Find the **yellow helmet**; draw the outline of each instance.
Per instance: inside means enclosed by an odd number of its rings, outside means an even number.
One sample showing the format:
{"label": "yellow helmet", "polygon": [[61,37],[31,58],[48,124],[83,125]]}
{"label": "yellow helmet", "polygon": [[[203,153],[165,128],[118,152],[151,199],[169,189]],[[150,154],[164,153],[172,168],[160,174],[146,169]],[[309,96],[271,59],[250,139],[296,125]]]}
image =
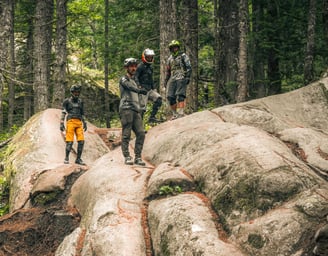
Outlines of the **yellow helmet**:
{"label": "yellow helmet", "polygon": [[171,48],[176,46],[180,48],[181,45],[179,41],[175,40],[172,40],[169,44],[169,48],[171,51]]}

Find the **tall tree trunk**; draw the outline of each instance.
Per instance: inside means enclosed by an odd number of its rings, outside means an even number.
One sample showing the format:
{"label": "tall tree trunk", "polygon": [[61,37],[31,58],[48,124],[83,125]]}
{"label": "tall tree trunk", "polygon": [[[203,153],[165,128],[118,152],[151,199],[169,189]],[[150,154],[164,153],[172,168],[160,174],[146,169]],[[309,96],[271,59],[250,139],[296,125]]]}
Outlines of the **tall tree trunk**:
{"label": "tall tree trunk", "polygon": [[12,6],[12,1],[8,0],[3,0],[5,1],[0,1],[0,12],[1,16],[0,21],[0,75],[0,130],[3,130],[4,127],[3,102],[5,98],[4,91],[5,87],[7,86],[11,76],[10,69],[10,64],[8,61],[10,54],[10,31],[12,27],[11,22],[12,16],[11,18],[12,12],[11,14]]}
{"label": "tall tree trunk", "polygon": [[50,72],[51,54],[52,28],[52,21],[54,6],[53,0],[37,0],[36,7],[35,17],[34,46],[34,72],[33,70],[34,78],[34,109],[35,113],[47,109],[49,105]]}
{"label": "tall tree trunk", "polygon": [[109,128],[111,127],[110,120],[110,116],[109,97],[109,82],[108,78],[109,72],[109,65],[108,61],[109,57],[109,27],[108,23],[109,19],[109,0],[105,0],[105,18],[104,16],[105,24],[105,36],[104,55],[104,62],[105,88],[105,109],[106,123],[106,127]]}
{"label": "tall tree trunk", "polygon": [[304,84],[306,85],[314,80],[314,69],[313,65],[314,57],[315,37],[316,14],[316,0],[309,0],[309,10],[308,17],[307,38],[307,43],[305,56],[304,67]]}
{"label": "tall tree trunk", "polygon": [[220,39],[220,34],[219,29],[220,25],[219,21],[220,21],[218,13],[218,0],[214,0],[214,43],[215,41],[214,50],[214,62],[213,60],[214,68],[214,106],[217,107],[221,105],[223,105],[220,99],[220,88],[224,86],[224,84],[221,78],[222,78],[222,72],[220,63],[220,59],[221,53],[220,54],[221,48],[219,43]]}
{"label": "tall tree trunk", "polygon": [[16,1],[12,0],[9,5],[10,11],[9,9],[10,21],[9,20],[10,27],[9,36],[10,40],[9,55],[9,59],[10,75],[11,79],[9,79],[8,84],[9,97],[8,98],[8,126],[9,128],[13,127],[14,123],[15,102],[15,84],[14,80],[16,80],[15,71],[16,70],[15,65],[15,45],[14,24],[14,10],[15,2]]}
{"label": "tall tree trunk", "polygon": [[33,114],[33,77],[29,74],[33,74],[33,58],[32,60],[33,52],[33,24],[32,20],[29,19],[28,25],[29,24],[27,37],[26,42],[26,48],[27,56],[25,65],[24,70],[26,74],[28,74],[26,79],[27,83],[27,85],[25,85],[24,92],[24,121],[27,121]]}
{"label": "tall tree trunk", "polygon": [[[266,96],[266,90],[267,86],[264,78],[265,78],[263,50],[260,46],[261,42],[258,37],[256,37],[251,45],[252,52],[248,58],[253,60],[251,69],[253,74],[254,83],[253,87],[257,98],[261,98]],[[253,19],[252,22],[253,31],[251,33],[255,34],[259,34],[262,29],[263,23],[262,25],[263,15],[263,6],[261,0],[253,1],[252,8]]]}
{"label": "tall tree trunk", "polygon": [[323,28],[324,36],[326,44],[326,48],[328,48],[328,0],[323,0],[323,15],[322,13],[323,19]]}
{"label": "tall tree trunk", "polygon": [[240,34],[239,41],[238,67],[238,76],[237,74],[238,88],[236,98],[236,102],[242,102],[246,101],[246,99],[248,92],[247,69],[247,37],[248,21],[247,23],[248,15],[248,0],[240,0],[239,13],[239,30]]}
{"label": "tall tree trunk", "polygon": [[176,25],[177,21],[176,6],[176,0],[160,0],[160,38],[160,81],[161,87],[160,85],[161,95],[165,95],[164,102],[166,102],[166,93],[164,88],[166,61],[170,53],[169,50],[168,45],[170,41],[177,38],[177,29]]}
{"label": "tall tree trunk", "polygon": [[91,46],[92,56],[93,69],[98,69],[98,59],[97,46],[97,42],[96,38],[97,30],[94,19],[89,22],[89,26],[92,32]]}
{"label": "tall tree trunk", "polygon": [[184,20],[183,29],[184,27],[183,33],[184,33],[183,37],[185,41],[186,52],[190,59],[192,68],[192,75],[190,83],[188,86],[187,95],[187,111],[190,113],[197,112],[198,108],[198,0],[183,0],[182,4],[183,6]]}
{"label": "tall tree trunk", "polygon": [[229,99],[227,96],[225,85],[225,76],[224,76],[226,68],[225,55],[223,44],[224,38],[223,33],[224,35],[224,30],[221,24],[223,24],[223,18],[219,16],[220,11],[219,8],[219,0],[214,0],[214,58],[213,62],[214,68],[214,106],[216,107],[224,105],[228,103]]}
{"label": "tall tree trunk", "polygon": [[67,0],[56,0],[56,12],[57,16],[56,23],[56,40],[55,44],[56,58],[54,68],[54,76],[53,81],[54,79],[52,102],[52,108],[61,108],[61,105],[65,97],[65,89],[67,86],[66,76],[67,58],[67,15]]}
{"label": "tall tree trunk", "polygon": [[[239,0],[234,0],[228,1],[222,0],[218,0],[218,9],[219,25],[219,45],[214,46],[219,48],[219,56],[215,57],[219,67],[214,67],[219,70],[218,76],[220,76],[219,89],[222,91],[219,91],[220,96],[222,99],[220,104],[224,104],[231,101],[231,97],[234,93],[237,83],[237,74],[238,66],[237,62],[238,56],[239,38],[238,23],[238,12]],[[229,93],[227,92],[229,89]]]}
{"label": "tall tree trunk", "polygon": [[[268,30],[268,41],[272,44],[269,49],[268,54],[268,78],[269,82],[268,95],[272,95],[281,93],[281,81],[279,65],[279,59],[277,50],[278,48],[279,39],[279,35],[274,34],[270,31],[274,31],[274,28]],[[268,1],[268,18],[270,23],[273,28],[274,26],[278,19],[277,8],[276,3],[272,1]]]}
{"label": "tall tree trunk", "polygon": [[[326,49],[328,49],[328,0],[323,0],[323,12],[322,16],[323,24],[323,31],[324,35],[323,36],[325,44]],[[328,67],[326,70],[326,73],[328,73]]]}

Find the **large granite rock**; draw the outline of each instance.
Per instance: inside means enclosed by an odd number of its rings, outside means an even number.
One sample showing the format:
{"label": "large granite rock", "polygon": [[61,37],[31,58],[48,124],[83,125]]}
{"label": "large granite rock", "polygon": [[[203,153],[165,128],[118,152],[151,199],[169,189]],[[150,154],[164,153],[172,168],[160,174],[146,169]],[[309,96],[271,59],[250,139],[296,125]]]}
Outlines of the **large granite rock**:
{"label": "large granite rock", "polygon": [[[86,140],[85,159],[90,165],[72,186],[66,207],[76,209],[81,217],[80,226],[65,238],[57,250],[56,255],[148,255],[269,255],[284,256],[327,255],[328,175],[328,108],[327,99],[328,77],[298,90],[288,93],[196,113],[176,120],[163,123],[149,130],[146,136],[143,157],[147,162],[146,167],[124,165],[120,147],[107,152],[96,137],[92,137],[92,128]],[[37,194],[45,190],[60,190],[64,183],[53,176],[56,172],[63,178],[75,171],[62,166],[64,143],[58,132],[58,123],[51,110],[33,118],[12,143],[13,151],[9,158],[13,173],[14,180],[11,210],[32,207],[27,203],[31,198],[28,193]],[[57,134],[43,137],[50,125]],[[45,127],[39,125],[45,117],[48,121]],[[31,146],[24,147],[24,141]],[[44,170],[54,170],[51,174]]]}

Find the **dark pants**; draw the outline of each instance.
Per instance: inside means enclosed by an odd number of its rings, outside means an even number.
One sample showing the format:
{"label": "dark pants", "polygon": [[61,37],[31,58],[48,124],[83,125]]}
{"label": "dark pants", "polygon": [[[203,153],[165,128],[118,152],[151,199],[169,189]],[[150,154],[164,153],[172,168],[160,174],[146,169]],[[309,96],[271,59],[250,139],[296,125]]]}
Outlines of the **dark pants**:
{"label": "dark pants", "polygon": [[177,103],[177,101],[179,102],[183,102],[186,97],[186,94],[187,84],[185,80],[185,79],[178,80],[170,79],[168,83],[169,83],[168,86],[167,98],[169,102],[170,105],[173,105]]}
{"label": "dark pants", "polygon": [[144,131],[142,119],[140,113],[136,112],[132,110],[122,110],[120,113],[120,117],[122,128],[122,142],[121,146],[123,155],[125,157],[130,156],[129,149],[129,144],[131,137],[131,131],[133,131],[134,132],[136,136],[134,152],[136,158],[140,158],[141,156],[142,151],[145,138],[145,131]]}

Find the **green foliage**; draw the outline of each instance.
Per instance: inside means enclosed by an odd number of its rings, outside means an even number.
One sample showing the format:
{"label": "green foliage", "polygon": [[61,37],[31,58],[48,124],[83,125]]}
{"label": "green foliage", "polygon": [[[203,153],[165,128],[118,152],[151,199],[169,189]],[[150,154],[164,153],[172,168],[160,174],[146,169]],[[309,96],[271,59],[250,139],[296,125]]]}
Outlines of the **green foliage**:
{"label": "green foliage", "polygon": [[[159,49],[158,26],[159,22],[157,13],[153,11],[157,6],[157,1],[151,0],[139,2],[140,1],[129,1],[124,0],[120,1],[111,1],[109,8],[109,53],[110,73],[121,71],[123,60],[128,57],[140,58],[142,51],[146,48],[152,48],[159,53]],[[69,2],[68,6],[69,10],[68,20],[70,33],[69,44],[72,54],[82,61],[84,66],[101,70],[103,70],[104,43],[104,6],[103,2],[95,0],[75,0]]]}
{"label": "green foliage", "polygon": [[[10,189],[10,171],[6,170],[6,172],[4,173],[0,173],[0,216],[1,216],[9,212],[9,199],[10,193],[9,195]],[[18,132],[19,128],[19,127],[15,125],[12,127],[7,131],[2,132],[0,135],[0,142],[5,142],[9,140],[11,138]],[[1,165],[2,165],[7,156],[11,153],[13,149],[7,146],[4,147],[0,149],[0,161]]]}
{"label": "green foliage", "polygon": [[37,205],[44,206],[52,202],[57,198],[60,193],[63,193],[60,191],[50,191],[52,192],[42,193],[41,193],[35,196],[32,200],[33,205]]}
{"label": "green foliage", "polygon": [[257,249],[261,249],[264,246],[265,242],[263,239],[261,235],[257,234],[249,234],[248,237],[248,243],[253,247]]}
{"label": "green foliage", "polygon": [[7,140],[17,133],[20,128],[19,126],[15,125],[13,126],[9,129],[9,130],[1,132],[0,135],[0,143],[5,141]]}
{"label": "green foliage", "polygon": [[202,76],[209,77],[213,77],[213,65],[214,51],[213,47],[209,45],[205,45],[204,47],[200,49],[199,54],[199,62],[203,64],[199,67],[199,71],[201,78]]}
{"label": "green foliage", "polygon": [[[250,177],[242,180],[237,183],[233,188],[229,187],[225,188],[225,190],[220,192],[220,193],[216,198],[214,205],[215,208],[222,211],[225,214],[230,214],[234,209],[242,211],[248,213],[252,212],[256,208],[260,208],[260,205],[258,195],[258,180],[254,177],[250,178]],[[267,209],[259,209],[262,210],[268,210]]]}
{"label": "green foliage", "polygon": [[[248,54],[250,99],[257,97],[258,81],[265,81],[266,88],[270,84],[269,69],[269,63],[271,56],[278,60],[278,69],[276,73],[276,77],[282,85],[282,92],[290,91],[304,86],[303,75],[307,34],[308,8],[308,1],[267,1],[249,2],[249,15]],[[140,59],[141,53],[145,48],[151,48],[155,50],[156,56],[154,67],[155,81],[159,81],[159,71],[164,61],[159,59],[160,47],[159,27],[160,21],[159,2],[155,0],[135,1],[122,0],[109,2],[109,15],[108,19],[109,31],[109,78],[116,81],[124,71],[121,64],[126,57],[135,57]],[[67,26],[68,32],[67,39],[69,71],[68,80],[74,74],[78,74],[81,80],[85,78],[85,74],[93,71],[98,71],[97,78],[92,78],[98,81],[103,80],[105,41],[104,35],[105,17],[104,2],[95,0],[72,0],[67,2]],[[228,40],[224,41],[224,47],[221,42],[228,29],[239,24],[229,24],[229,21],[224,20],[225,27],[220,27],[223,31],[218,38],[219,42],[215,39],[215,21],[213,0],[198,0],[198,58],[197,62],[198,70],[197,76],[198,80],[199,109],[203,110],[214,107],[214,92],[216,85],[214,81],[214,75],[217,71],[214,66],[214,51],[220,51],[221,56],[226,56],[225,60],[219,60],[220,66],[230,65],[227,60],[238,57],[232,54],[236,43]],[[18,80],[30,85],[33,77],[26,68],[31,65],[30,39],[33,38],[33,25],[35,1],[21,0],[15,4],[15,40],[17,60]],[[314,64],[314,75],[316,80],[328,67],[328,49],[324,19],[318,19],[316,25]],[[221,68],[228,71],[219,74],[222,85],[220,95],[226,93],[229,97],[226,103],[232,103],[237,85],[233,74],[237,74],[237,65]],[[25,86],[16,86],[15,93],[22,99],[26,89]],[[7,95],[8,91],[5,87],[3,106],[5,118],[8,110]],[[23,122],[23,108],[17,108],[15,118],[19,118]],[[179,19],[184,13],[182,2],[177,1]],[[181,37],[184,24],[177,20],[177,30]],[[317,17],[322,17],[323,11],[318,1]],[[223,1],[219,4],[226,8],[230,3]],[[232,8],[226,9],[232,11],[239,11]],[[217,50],[218,45],[223,47]],[[260,75],[258,70],[263,70]]]}
{"label": "green foliage", "polygon": [[161,186],[159,191],[159,195],[166,195],[164,196],[171,195],[175,195],[181,193],[182,193],[182,188],[179,186],[178,185],[174,186],[168,185],[163,185],[165,186]]}
{"label": "green foliage", "polygon": [[8,204],[9,198],[9,183],[5,176],[0,176],[0,216],[2,216],[8,213],[9,211],[9,202]]}
{"label": "green foliage", "polygon": [[[145,131],[147,131],[158,124],[154,123],[149,123],[148,120],[152,111],[153,104],[152,102],[148,102],[147,106],[146,111],[144,114],[143,118],[144,122],[144,127]],[[163,105],[159,110],[156,116],[158,119],[162,120],[166,120],[165,115],[165,111]]]}
{"label": "green foliage", "polygon": [[286,79],[282,81],[282,88],[283,88],[282,92],[286,92],[295,90],[301,88],[303,85],[303,75],[295,75],[290,78],[286,78]]}

